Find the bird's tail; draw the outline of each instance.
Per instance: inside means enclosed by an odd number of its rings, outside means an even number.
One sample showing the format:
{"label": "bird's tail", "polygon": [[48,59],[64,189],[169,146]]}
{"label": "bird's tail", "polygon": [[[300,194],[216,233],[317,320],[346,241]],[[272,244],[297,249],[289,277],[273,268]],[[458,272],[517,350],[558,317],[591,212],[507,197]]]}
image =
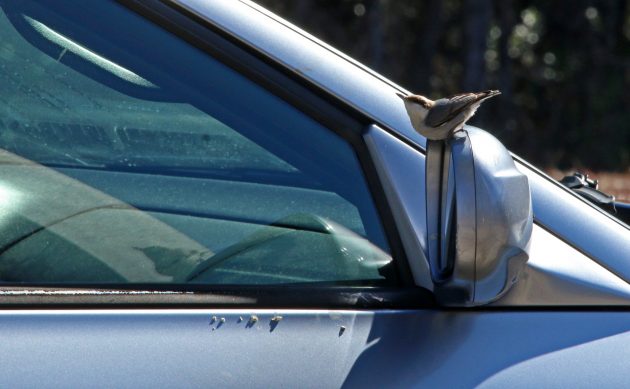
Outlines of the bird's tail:
{"label": "bird's tail", "polygon": [[481,92],[478,93],[479,98],[479,102],[480,101],[496,96],[501,94],[502,93],[498,90],[489,90]]}

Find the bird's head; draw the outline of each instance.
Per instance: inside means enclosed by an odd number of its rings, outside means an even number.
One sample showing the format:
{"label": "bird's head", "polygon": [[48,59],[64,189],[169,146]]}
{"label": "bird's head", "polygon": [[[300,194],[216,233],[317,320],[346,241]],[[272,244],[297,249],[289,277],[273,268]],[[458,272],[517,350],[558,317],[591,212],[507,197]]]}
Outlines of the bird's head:
{"label": "bird's head", "polygon": [[433,101],[423,96],[419,95],[404,95],[400,93],[396,94],[403,100],[405,108],[414,127],[421,125],[424,121],[430,109],[433,107],[434,103]]}

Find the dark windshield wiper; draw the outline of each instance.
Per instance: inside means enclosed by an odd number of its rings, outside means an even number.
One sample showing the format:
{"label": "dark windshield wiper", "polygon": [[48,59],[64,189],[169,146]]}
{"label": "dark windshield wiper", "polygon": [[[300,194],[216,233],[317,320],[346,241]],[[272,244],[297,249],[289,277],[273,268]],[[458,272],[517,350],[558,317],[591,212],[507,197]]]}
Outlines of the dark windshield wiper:
{"label": "dark windshield wiper", "polygon": [[571,189],[582,197],[623,221],[627,224],[630,224],[630,204],[616,201],[615,196],[607,194],[599,190],[599,185],[598,180],[591,178],[587,175],[577,172],[572,175],[566,176],[560,180],[560,183]]}

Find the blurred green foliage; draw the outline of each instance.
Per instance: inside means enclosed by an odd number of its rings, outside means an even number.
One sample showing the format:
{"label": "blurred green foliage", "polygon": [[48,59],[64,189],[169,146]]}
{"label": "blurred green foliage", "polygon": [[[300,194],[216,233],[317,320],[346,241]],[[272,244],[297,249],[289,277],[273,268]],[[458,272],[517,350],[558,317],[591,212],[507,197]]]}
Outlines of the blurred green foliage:
{"label": "blurred green foliage", "polygon": [[577,168],[587,167],[596,170],[630,170],[630,8],[627,0],[582,0],[566,1],[520,0],[257,0],[257,2],[414,92],[436,97],[467,91],[501,89],[503,96],[486,104],[471,122],[493,132],[512,150],[540,167]]}

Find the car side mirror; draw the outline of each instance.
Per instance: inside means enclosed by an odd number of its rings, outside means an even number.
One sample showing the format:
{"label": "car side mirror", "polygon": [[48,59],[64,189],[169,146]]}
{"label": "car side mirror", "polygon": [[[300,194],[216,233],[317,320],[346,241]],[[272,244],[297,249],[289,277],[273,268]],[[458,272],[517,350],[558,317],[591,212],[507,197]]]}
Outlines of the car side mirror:
{"label": "car side mirror", "polygon": [[445,140],[427,140],[426,176],[427,206],[427,252],[438,301],[446,305],[466,306],[486,304],[500,298],[517,280],[528,259],[529,245],[532,231],[533,215],[528,178],[517,169],[511,155],[499,141],[487,132],[467,126],[466,129],[455,133]]}

